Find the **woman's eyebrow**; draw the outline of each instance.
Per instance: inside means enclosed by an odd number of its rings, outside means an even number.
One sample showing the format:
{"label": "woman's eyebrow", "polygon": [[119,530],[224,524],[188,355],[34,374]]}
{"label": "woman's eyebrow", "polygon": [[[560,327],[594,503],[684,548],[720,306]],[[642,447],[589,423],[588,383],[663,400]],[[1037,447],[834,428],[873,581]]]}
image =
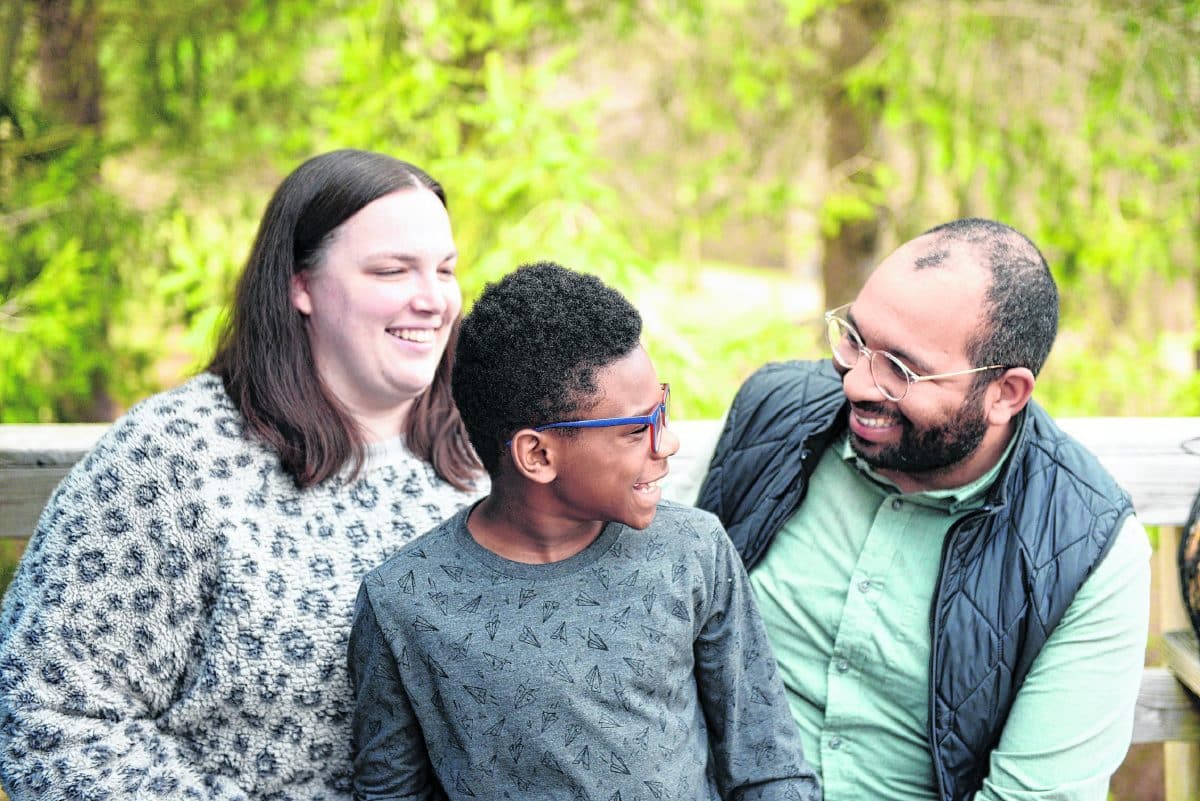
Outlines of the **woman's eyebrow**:
{"label": "woman's eyebrow", "polygon": [[[415,254],[396,251],[376,251],[362,258],[363,263],[367,263],[381,261],[396,261],[415,266],[421,262],[421,257]],[[457,250],[452,250],[439,258],[437,263],[441,264],[457,258],[459,254]]]}

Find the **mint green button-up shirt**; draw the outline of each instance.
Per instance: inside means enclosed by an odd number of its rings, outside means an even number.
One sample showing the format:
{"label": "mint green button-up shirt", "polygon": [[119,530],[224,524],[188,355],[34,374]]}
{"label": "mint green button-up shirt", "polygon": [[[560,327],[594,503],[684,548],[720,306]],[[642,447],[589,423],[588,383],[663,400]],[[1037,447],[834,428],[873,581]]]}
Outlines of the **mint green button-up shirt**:
{"label": "mint green button-up shirt", "polygon": [[[750,577],[802,735],[805,754],[821,774],[826,801],[930,801],[938,795],[928,743],[930,609],[945,537],[955,520],[982,504],[1001,467],[955,490],[905,494],[858,461],[844,436],[821,456],[802,506],[779,533]],[[1037,658],[1016,699],[999,746],[992,754],[989,775],[975,800],[1104,801],[1109,779],[1125,756],[1130,740],[1148,625],[1150,544],[1142,525],[1130,517],[1106,557],[1087,580]]]}

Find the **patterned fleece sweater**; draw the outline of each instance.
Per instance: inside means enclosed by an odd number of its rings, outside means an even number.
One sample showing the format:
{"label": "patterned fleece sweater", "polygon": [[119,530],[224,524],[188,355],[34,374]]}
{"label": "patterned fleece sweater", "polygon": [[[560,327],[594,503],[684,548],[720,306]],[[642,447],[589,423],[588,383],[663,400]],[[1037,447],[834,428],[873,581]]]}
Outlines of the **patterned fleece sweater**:
{"label": "patterned fleece sweater", "polygon": [[367,465],[355,481],[341,476],[300,492],[269,450],[244,435],[242,422],[218,378],[207,374],[140,404],[118,421],[58,487],[43,513],[0,611],[0,781],[14,801],[30,799],[190,799],[343,801],[351,797],[350,726],[351,703],[345,656],[355,592],[362,577],[405,543],[473,499],[447,484],[396,440],[371,447]]}

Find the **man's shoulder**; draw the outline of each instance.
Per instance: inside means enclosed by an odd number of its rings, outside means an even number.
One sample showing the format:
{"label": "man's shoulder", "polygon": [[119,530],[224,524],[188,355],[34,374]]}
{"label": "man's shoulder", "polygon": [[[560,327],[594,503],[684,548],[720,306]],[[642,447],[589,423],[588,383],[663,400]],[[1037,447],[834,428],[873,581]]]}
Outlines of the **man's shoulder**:
{"label": "man's shoulder", "polygon": [[739,448],[742,441],[757,447],[765,442],[791,441],[802,432],[797,426],[808,421],[825,423],[832,420],[845,401],[841,378],[827,361],[793,361],[769,363],[761,367],[744,382],[731,405],[718,449]]}
{"label": "man's shoulder", "polygon": [[830,360],[788,360],[767,363],[757,369],[743,384],[743,389],[766,393],[784,390],[823,394],[830,391],[841,391],[841,378],[833,368]]}
{"label": "man's shoulder", "polygon": [[839,409],[844,400],[841,378],[828,360],[818,361],[800,361],[771,362],[757,369],[740,387],[730,410],[730,417],[752,417],[765,424],[782,414],[791,420],[796,414],[808,411]]}
{"label": "man's shoulder", "polygon": [[[1025,425],[1026,448],[1023,454],[1028,468],[1043,473],[1047,468],[1043,466],[1037,466],[1037,462],[1045,461],[1058,476],[1070,476],[1070,484],[1064,484],[1059,477],[1053,485],[1060,490],[1077,484],[1093,489],[1102,497],[1113,500],[1120,496],[1128,505],[1129,499],[1110,472],[1089,449],[1061,428],[1046,410],[1032,400],[1028,404]],[[1079,492],[1078,486],[1070,491]]]}

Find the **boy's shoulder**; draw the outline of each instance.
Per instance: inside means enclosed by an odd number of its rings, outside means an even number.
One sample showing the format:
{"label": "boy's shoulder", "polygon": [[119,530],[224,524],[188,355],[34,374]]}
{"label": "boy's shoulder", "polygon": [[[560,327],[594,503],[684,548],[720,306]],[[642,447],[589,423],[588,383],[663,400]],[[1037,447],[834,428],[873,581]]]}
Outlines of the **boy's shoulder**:
{"label": "boy's shoulder", "polygon": [[664,534],[687,532],[693,535],[705,535],[713,539],[728,537],[718,518],[713,514],[695,507],[664,499],[658,503],[655,519],[650,528],[657,533]]}
{"label": "boy's shoulder", "polygon": [[730,539],[719,519],[711,512],[707,512],[695,507],[668,500],[661,500],[653,522],[647,530],[655,540],[664,543],[675,543],[692,550],[700,543],[707,552],[712,553],[724,548]]}
{"label": "boy's shoulder", "polygon": [[456,551],[455,540],[457,529],[464,525],[465,516],[469,513],[471,507],[467,506],[457,512],[407,543],[376,567],[366,574],[364,582],[383,583],[406,574],[417,566],[429,563],[432,555]]}

